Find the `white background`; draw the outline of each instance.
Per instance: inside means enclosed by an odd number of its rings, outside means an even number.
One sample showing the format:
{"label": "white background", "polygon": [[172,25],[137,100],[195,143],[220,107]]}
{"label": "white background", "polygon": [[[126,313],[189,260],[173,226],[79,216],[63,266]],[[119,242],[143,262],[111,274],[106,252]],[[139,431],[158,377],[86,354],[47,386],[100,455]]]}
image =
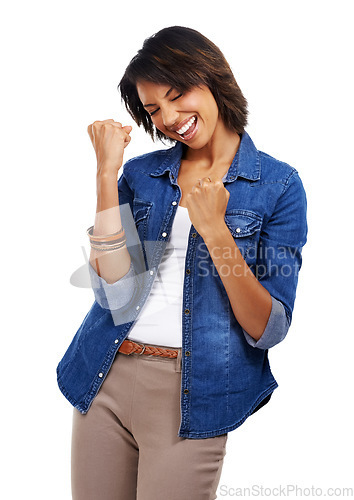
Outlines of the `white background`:
{"label": "white background", "polygon": [[[309,234],[305,248],[292,325],[285,341],[269,351],[272,370],[279,384],[270,403],[229,435],[226,457],[220,484],[219,498],[237,498],[232,488],[272,488],[296,484],[300,488],[354,487],[352,477],[353,313],[352,263],[353,165],[352,142],[353,89],[352,60],[353,34],[349,1],[271,1],[168,2],[70,1],[53,2],[33,0],[12,2],[2,9],[0,31],[2,52],[1,59],[1,210],[1,271],[3,298],[1,343],[2,461],[1,499],[70,500],[70,447],[72,408],[56,386],[56,367],[93,301],[92,289],[72,287],[69,276],[85,262],[83,249],[90,250],[85,231],[93,223],[96,205],[95,156],[85,128],[95,120],[111,118],[133,125],[132,119],[123,111],[116,88],[126,66],[147,37],[166,26],[181,25],[197,29],[217,44],[225,54],[249,103],[250,117],[247,130],[258,148],[296,167],[307,191]],[[134,124],[131,143],[126,151],[126,159],[164,145],[155,144]]]}

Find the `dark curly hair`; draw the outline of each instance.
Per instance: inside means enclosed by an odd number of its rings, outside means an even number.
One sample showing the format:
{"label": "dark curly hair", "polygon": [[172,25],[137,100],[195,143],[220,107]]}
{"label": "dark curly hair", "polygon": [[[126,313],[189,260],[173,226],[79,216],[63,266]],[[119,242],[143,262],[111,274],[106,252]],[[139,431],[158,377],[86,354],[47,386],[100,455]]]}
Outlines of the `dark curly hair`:
{"label": "dark curly hair", "polygon": [[148,81],[160,84],[168,84],[180,92],[185,92],[196,86],[206,85],[213,95],[217,104],[221,118],[228,128],[238,133],[242,133],[247,123],[247,102],[238,85],[228,63],[219,48],[199,32],[190,28],[178,26],[164,28],[145,40],[142,48],[130,62],[118,86],[121,96],[127,110],[139,127],[142,124],[146,132],[153,138],[154,142],[156,138],[170,142],[177,142],[172,140],[155,127],[148,112],[144,108],[139,98],[136,87],[137,81]]}

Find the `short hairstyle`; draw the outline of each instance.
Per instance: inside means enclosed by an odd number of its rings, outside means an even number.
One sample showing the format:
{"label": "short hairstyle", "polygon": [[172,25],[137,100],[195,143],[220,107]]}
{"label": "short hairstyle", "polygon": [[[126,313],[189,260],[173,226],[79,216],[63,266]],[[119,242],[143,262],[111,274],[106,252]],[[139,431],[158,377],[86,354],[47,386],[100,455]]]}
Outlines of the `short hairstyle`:
{"label": "short hairstyle", "polygon": [[197,86],[206,85],[213,95],[218,107],[220,115],[227,128],[241,134],[247,123],[247,102],[237,83],[229,65],[220,49],[207,38],[194,29],[178,26],[164,28],[145,40],[142,48],[130,62],[118,86],[122,99],[128,112],[140,127],[141,123],[154,142],[156,138],[170,142],[177,142],[172,140],[155,127],[148,112],[144,108],[140,100],[136,86],[139,81],[148,81],[160,84],[168,84],[180,92],[185,92]]}

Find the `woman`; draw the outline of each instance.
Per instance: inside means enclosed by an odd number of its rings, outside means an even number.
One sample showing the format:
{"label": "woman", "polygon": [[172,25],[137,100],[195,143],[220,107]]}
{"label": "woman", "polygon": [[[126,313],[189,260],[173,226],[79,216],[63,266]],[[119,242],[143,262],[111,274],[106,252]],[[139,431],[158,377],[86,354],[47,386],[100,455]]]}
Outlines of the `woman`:
{"label": "woman", "polygon": [[247,118],[247,104],[223,55],[215,45],[195,30],[182,27],[170,27],[162,30],[145,41],[143,47],[131,61],[119,85],[125,105],[137,124],[142,126],[152,137],[172,141],[172,147],[143,155],[126,162],[117,186],[117,175],[123,164],[123,151],[130,141],[131,127],[112,120],[96,121],[87,128],[97,156],[97,209],[95,223],[88,231],[91,247],[89,270],[96,299],[58,367],[58,383],[63,393],[74,406],[72,449],[72,490],[74,500],[120,499],[163,500],[214,499],[220,477],[228,432],[235,429],[269,400],[277,384],[269,367],[268,350],[285,338],[291,322],[303,246],[307,237],[306,196],[297,170],[257,150],[245,129]]}

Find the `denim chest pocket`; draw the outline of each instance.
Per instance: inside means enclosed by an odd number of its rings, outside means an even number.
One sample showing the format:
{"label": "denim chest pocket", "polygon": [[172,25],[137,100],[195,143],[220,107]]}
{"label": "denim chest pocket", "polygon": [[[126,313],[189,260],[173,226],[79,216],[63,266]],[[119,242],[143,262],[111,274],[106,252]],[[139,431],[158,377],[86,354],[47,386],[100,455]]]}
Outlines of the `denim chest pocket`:
{"label": "denim chest pocket", "polygon": [[133,201],[133,215],[135,223],[140,239],[143,241],[147,239],[147,224],[150,214],[152,203],[142,200],[136,197]]}
{"label": "denim chest pocket", "polygon": [[226,211],[225,216],[225,222],[235,240],[235,242],[245,260],[249,263],[255,262],[257,257],[257,249],[262,223],[262,218],[254,212],[248,210],[236,209],[231,209]]}

